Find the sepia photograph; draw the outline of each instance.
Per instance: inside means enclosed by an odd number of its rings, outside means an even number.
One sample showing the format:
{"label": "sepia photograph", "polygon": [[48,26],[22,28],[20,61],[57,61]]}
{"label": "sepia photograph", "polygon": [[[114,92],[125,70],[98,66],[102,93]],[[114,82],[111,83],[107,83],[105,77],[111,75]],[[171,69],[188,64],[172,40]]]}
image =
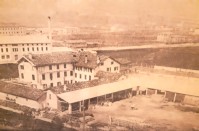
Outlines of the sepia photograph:
{"label": "sepia photograph", "polygon": [[0,131],[199,131],[199,0],[0,0]]}

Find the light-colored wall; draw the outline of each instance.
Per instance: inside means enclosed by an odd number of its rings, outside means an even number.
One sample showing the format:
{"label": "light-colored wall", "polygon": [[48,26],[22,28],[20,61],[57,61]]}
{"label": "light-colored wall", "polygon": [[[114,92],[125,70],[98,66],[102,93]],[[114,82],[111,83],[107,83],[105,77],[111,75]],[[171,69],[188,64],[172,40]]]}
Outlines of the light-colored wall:
{"label": "light-colored wall", "polygon": [[[19,73],[19,77],[20,81],[32,84],[32,85],[36,85],[38,89],[42,89],[38,84],[38,76],[36,67],[32,66],[31,63],[23,61],[20,63],[19,62],[18,69]],[[35,76],[35,80],[32,79],[32,75],[33,75]],[[24,66],[24,69],[21,69],[21,66]],[[23,73],[24,77],[23,79],[21,74]]]}
{"label": "light-colored wall", "polygon": [[[1,44],[0,42],[0,64],[9,63],[14,63],[18,60],[15,57],[16,54],[18,57],[18,59],[24,55],[30,53],[39,54],[43,53],[47,53],[51,52],[52,48],[50,43],[33,43],[27,44],[29,43],[25,44]],[[9,59],[5,57],[8,55],[11,57]],[[16,47],[17,51],[13,51],[13,49],[15,49]],[[2,60],[2,56],[5,56],[4,60],[3,58]],[[6,49],[7,47],[8,51],[7,53]],[[13,46],[13,45],[17,45],[18,46]],[[2,51],[3,48],[3,53]],[[34,47],[34,51],[33,49]],[[38,51],[37,49],[38,47]],[[42,49],[43,47],[43,51]]]}
{"label": "light-colored wall", "polygon": [[[87,68],[83,67],[75,67],[75,74],[78,76],[75,77],[75,81],[78,82],[89,81],[89,77],[91,77],[90,81],[91,80],[93,80],[95,75],[96,74],[95,69]],[[80,77],[81,74],[81,79]],[[79,68],[79,70],[77,69]]]}
{"label": "light-colored wall", "polygon": [[0,92],[0,99],[2,100],[6,100],[6,96],[7,97],[11,99],[14,99],[17,104],[23,105],[28,107],[37,109],[41,108],[41,105],[36,101],[24,98],[15,96],[10,94],[5,94],[7,93]]}
{"label": "light-colored wall", "polygon": [[[105,60],[103,65],[99,65],[99,69],[97,69],[103,71],[107,72],[107,67],[108,69],[109,67],[109,71],[108,72],[115,73],[119,73],[120,71],[120,64],[113,60],[109,58]],[[114,70],[114,67],[118,67],[118,69],[116,70]],[[113,64],[110,63],[113,62]]]}
{"label": "light-colored wall", "polygon": [[58,98],[57,97],[52,91],[48,90],[46,96],[47,94],[46,98],[45,102],[46,100],[46,103],[45,107],[53,108],[54,109],[58,109]]}
{"label": "light-colored wall", "polygon": [[[57,83],[60,82],[61,82],[61,85],[64,85],[64,81],[67,81],[71,83],[71,80],[74,81],[74,72],[73,72],[73,76],[70,75],[70,71],[73,71],[73,66],[71,63],[67,63],[66,66],[66,68],[64,68],[64,64],[59,64],[59,69],[57,69],[57,65],[52,65],[52,70],[49,69],[49,64],[48,66],[38,67],[38,82],[41,87],[42,88],[43,88],[43,84],[47,84],[47,87],[50,87],[50,84],[53,83],[53,86],[57,86]],[[42,80],[42,74],[46,75],[45,76],[45,80]],[[51,81],[50,77],[50,73],[51,74],[53,75],[53,79]],[[60,77],[58,79],[57,75],[58,71],[60,73]],[[65,76],[64,77],[64,72],[67,72],[67,75]]]}

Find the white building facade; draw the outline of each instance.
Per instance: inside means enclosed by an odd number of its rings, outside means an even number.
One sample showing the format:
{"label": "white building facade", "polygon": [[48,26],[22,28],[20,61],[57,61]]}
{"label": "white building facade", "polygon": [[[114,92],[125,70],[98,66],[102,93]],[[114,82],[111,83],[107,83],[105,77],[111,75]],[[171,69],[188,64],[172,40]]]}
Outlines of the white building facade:
{"label": "white building facade", "polygon": [[24,55],[26,55],[29,53],[39,54],[43,53],[47,53],[51,52],[52,48],[51,42],[47,36],[4,36],[0,37],[0,64],[11,63],[16,63],[17,60]]}
{"label": "white building facade", "polygon": [[120,69],[120,64],[108,57],[106,59],[99,61],[97,61],[97,57],[95,54],[87,53],[82,53],[74,55],[73,53],[59,52],[52,52],[54,53],[36,55],[36,54],[31,55],[22,57],[18,62],[18,68],[20,81],[27,83],[28,83],[34,87],[43,90],[51,87],[74,83],[78,82],[89,81],[94,79],[98,79],[95,76],[98,71],[102,71],[114,73],[119,73]]}

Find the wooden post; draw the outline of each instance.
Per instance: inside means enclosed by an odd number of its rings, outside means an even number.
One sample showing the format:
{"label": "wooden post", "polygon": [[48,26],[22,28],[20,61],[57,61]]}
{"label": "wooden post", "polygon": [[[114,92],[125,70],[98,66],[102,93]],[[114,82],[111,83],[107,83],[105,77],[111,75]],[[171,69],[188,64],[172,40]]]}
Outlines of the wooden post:
{"label": "wooden post", "polygon": [[148,89],[146,89],[146,95],[148,95]]}
{"label": "wooden post", "polygon": [[72,105],[73,104],[69,103],[68,112],[70,114],[72,114]]}
{"label": "wooden post", "polygon": [[79,103],[79,110],[81,113],[81,100]]}
{"label": "wooden post", "polygon": [[173,102],[177,101],[176,100],[176,98],[177,94],[175,92]]}
{"label": "wooden post", "polygon": [[97,97],[97,106],[98,104],[98,95]]}
{"label": "wooden post", "polygon": [[112,101],[113,103],[114,99],[113,93],[111,95]]}
{"label": "wooden post", "polygon": [[158,90],[155,90],[155,95],[157,95]]}

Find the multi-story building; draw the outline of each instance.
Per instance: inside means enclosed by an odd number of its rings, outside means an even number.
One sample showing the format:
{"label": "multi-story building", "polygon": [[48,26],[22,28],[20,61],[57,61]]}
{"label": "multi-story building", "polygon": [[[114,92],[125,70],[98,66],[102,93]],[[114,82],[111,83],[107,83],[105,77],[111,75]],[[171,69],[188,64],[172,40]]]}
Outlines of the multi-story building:
{"label": "multi-story building", "polygon": [[51,52],[52,45],[51,44],[50,39],[46,36],[37,35],[39,36],[28,35],[25,35],[23,36],[1,36],[0,39],[0,64],[9,63],[14,63],[21,57],[26,54],[31,53],[46,53]]}
{"label": "multi-story building", "polygon": [[0,36],[4,35],[8,36],[12,35],[10,36],[15,35],[25,35],[26,34],[25,27],[21,26],[13,26],[15,25],[11,26],[13,25],[7,26],[8,25],[4,26],[0,26]]}
{"label": "multi-story building", "polygon": [[36,87],[40,89],[45,89],[50,87],[63,85],[66,84],[87,81],[97,79],[95,76],[98,71],[105,71],[115,73],[119,73],[120,69],[120,64],[110,57],[98,56],[89,52],[70,53],[66,52],[52,52],[54,53],[42,54],[30,54],[26,56],[24,56],[19,60],[18,61],[18,65],[19,75],[20,81],[31,84],[34,87]]}

